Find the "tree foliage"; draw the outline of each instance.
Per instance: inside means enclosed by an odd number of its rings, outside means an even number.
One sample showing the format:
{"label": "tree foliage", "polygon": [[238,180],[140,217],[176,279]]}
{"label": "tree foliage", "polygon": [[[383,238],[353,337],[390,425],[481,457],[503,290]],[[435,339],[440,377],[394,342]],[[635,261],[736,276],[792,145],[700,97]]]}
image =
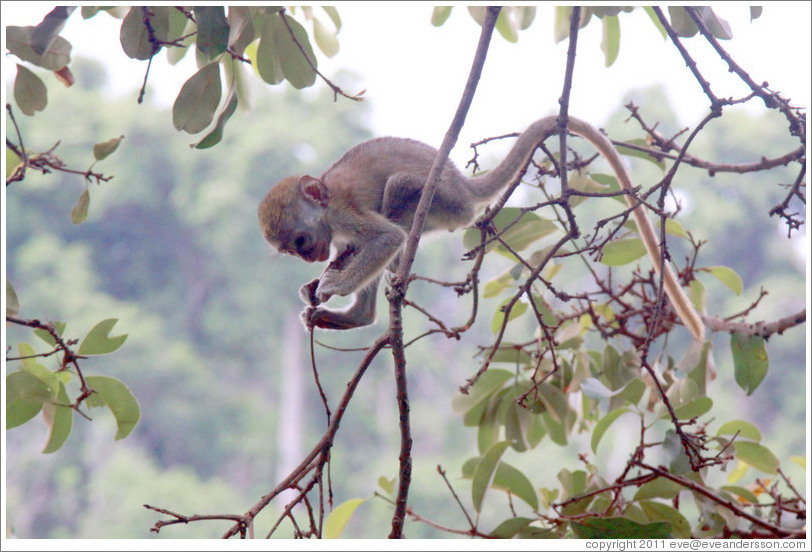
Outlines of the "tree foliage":
{"label": "tree foliage", "polygon": [[[273,534],[289,523],[292,536],[339,537],[370,501],[393,506],[391,537],[402,537],[407,519],[448,533],[482,537],[585,538],[798,537],[805,535],[805,498],[787,475],[787,459],[769,449],[758,425],[724,410],[725,394],[759,395],[774,363],[766,343],[789,343],[783,333],[805,322],[805,309],[759,315],[763,292],[741,310],[730,309],[725,295],[740,297],[754,284],[724,259],[725,246],[713,243],[719,234],[677,219],[680,193],[696,175],[758,175],[777,184],[770,193],[754,194],[754,209],[779,218],[789,237],[805,223],[805,112],[741,68],[718,41],[732,39],[731,27],[708,8],[644,8],[652,21],[686,61],[708,101],[707,115],[693,128],[666,135],[644,105],[625,105],[635,136],[614,142],[622,153],[638,160],[639,201],[658,222],[661,242],[711,332],[725,336],[733,373],[718,371],[720,340],[691,341],[668,303],[614,180],[591,154],[563,134],[547,155],[461,238],[471,270],[453,282],[418,275],[411,270],[420,229],[414,228],[400,268],[391,278],[389,327],[369,344],[334,409],[322,388],[316,357],[312,366],[328,428],[296,467],[254,505],[238,514],[182,513],[170,504],[147,506],[163,517],[151,528],[156,534],[171,525],[220,520],[231,524],[225,535]],[[198,68],[179,90],[171,115],[175,130],[203,136],[193,146],[199,150],[221,144],[246,96],[248,64],[267,85],[287,82],[298,90],[323,81],[336,96],[353,99],[319,73],[313,42],[324,55],[336,55],[341,21],[335,8],[223,7],[81,7],[83,19],[105,12],[120,20],[121,48],[127,56],[148,62],[146,72],[161,50],[174,63],[193,50]],[[81,340],[69,338],[64,323],[19,317],[26,299],[7,283],[7,323],[32,328],[45,347],[21,341],[7,358],[17,369],[6,376],[7,429],[25,424],[41,413],[49,431],[44,452],[58,451],[70,434],[75,413],[104,406],[113,414],[119,440],[132,432],[143,414],[130,387],[107,375],[85,375],[87,358],[116,352],[129,336],[112,334],[116,318],[96,322]],[[433,335],[459,341],[467,331],[479,341],[477,366],[466,366],[467,381],[445,394],[459,420],[477,431],[464,434],[476,453],[458,466],[469,492],[462,494],[438,466],[449,503],[456,503],[468,523],[461,529],[436,523],[411,506],[412,436],[406,356]],[[180,185],[169,177],[177,160],[168,155],[161,178],[130,193],[166,212],[166,238],[190,253],[179,259],[152,257],[138,260],[151,271],[141,279],[136,269],[107,285],[131,288],[128,297],[146,293],[166,264],[176,263],[195,276],[203,296],[215,295],[222,273],[200,263],[207,249],[234,267],[241,263],[235,242],[246,240],[217,213],[196,205],[169,214],[168,203],[197,194],[223,194],[224,203],[242,204],[247,196],[238,188],[221,191],[216,175],[204,168]],[[401,447],[396,478],[380,476],[374,501],[356,495],[329,510],[341,424],[363,380],[372,361],[387,349],[393,352]],[[27,63],[72,84],[70,44],[58,35],[75,8],[59,7],[35,27],[7,27],[7,50],[20,60],[13,89],[18,110],[29,118],[47,108],[48,89]],[[23,143],[25,132],[9,104],[6,114],[14,131],[7,140],[7,185],[19,186],[33,172],[83,176],[85,185],[68,217],[74,225],[87,224],[91,197],[89,183],[106,184],[111,178],[92,170],[97,163],[140,137],[92,138],[92,163],[86,171],[69,169],[51,149],[38,152]],[[743,160],[696,147],[717,119],[735,121],[735,106],[759,100],[784,123],[781,136],[752,158]],[[225,363],[254,356],[243,349],[229,350],[228,337],[249,331],[239,319],[199,320],[192,295],[183,315],[165,310],[158,321],[139,311],[141,322],[198,338],[201,351],[172,350],[184,365],[206,366],[206,354]],[[579,30],[595,21],[601,26],[607,67],[617,59],[621,20],[632,8],[562,7],[555,10],[554,34],[570,44],[559,115],[566,118]],[[474,67],[481,69],[493,29],[512,43],[535,22],[534,8],[469,8],[483,30]],[[704,40],[751,91],[742,98],[721,98],[690,55],[692,43]],[[213,300],[245,305],[263,296],[250,277],[230,275],[233,296]],[[451,150],[476,86],[473,76],[437,161]],[[466,311],[448,313],[432,300],[451,288],[469,303]],[[204,403],[212,392],[173,382],[176,392]],[[231,404],[239,423],[256,423],[243,400]],[[444,6],[435,9],[430,23],[442,26],[453,10]],[[83,236],[98,249],[105,230],[98,225]],[[189,431],[200,439],[175,446],[205,449],[205,432]],[[180,414],[203,425],[216,413]],[[562,464],[546,463],[552,446],[560,447]],[[504,207],[511,193],[522,196],[522,207]],[[437,362],[435,341],[420,362]],[[204,239],[182,232],[186,224],[196,224]],[[759,230],[764,252],[777,239]],[[115,202],[96,189],[104,212]],[[161,422],[153,419],[143,430],[148,437]],[[439,288],[431,293],[417,289],[417,282]],[[139,221],[137,211],[126,211],[124,220]],[[276,505],[274,520],[259,516]],[[170,284],[165,299],[184,286]],[[266,151],[256,151],[253,161],[260,164]],[[378,526],[363,536],[380,536]],[[252,175],[250,162],[240,174]]]}

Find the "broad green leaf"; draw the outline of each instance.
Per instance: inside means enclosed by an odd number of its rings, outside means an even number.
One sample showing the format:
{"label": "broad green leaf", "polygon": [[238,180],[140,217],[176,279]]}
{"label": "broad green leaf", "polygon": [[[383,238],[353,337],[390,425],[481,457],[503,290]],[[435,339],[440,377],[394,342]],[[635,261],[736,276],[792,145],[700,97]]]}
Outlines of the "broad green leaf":
{"label": "broad green leaf", "polygon": [[23,424],[33,418],[41,409],[44,402],[51,400],[51,394],[46,384],[29,373],[24,371],[17,371],[7,374],[5,382],[6,404],[6,430]]}
{"label": "broad green leaf", "polygon": [[740,296],[743,290],[743,282],[741,277],[732,269],[725,266],[714,266],[703,269],[714,276],[730,289],[738,296]]}
{"label": "broad green leaf", "polygon": [[106,354],[116,350],[127,340],[127,335],[109,336],[109,333],[118,321],[118,319],[107,319],[100,322],[94,326],[81,342],[78,352],[79,355],[91,355]]}
{"label": "broad green leaf", "polygon": [[571,523],[572,528],[578,538],[585,539],[617,539],[622,538],[645,539],[663,539],[672,537],[672,531],[671,524],[667,522],[660,522],[645,524],[640,524],[625,518],[590,518],[578,523]]}
{"label": "broad green leaf", "polygon": [[527,303],[519,302],[514,304],[509,313],[505,313],[502,309],[512,300],[507,298],[499,307],[495,309],[494,315],[492,321],[491,329],[494,334],[498,333],[507,315],[508,322],[515,319],[523,314],[528,310],[529,306]]}
{"label": "broad green leaf", "polygon": [[647,388],[646,384],[641,379],[634,379],[629,382],[620,390],[615,392],[616,396],[619,396],[632,405],[636,405],[641,399]]}
{"label": "broad green leaf", "polygon": [[672,27],[679,37],[691,37],[698,33],[698,28],[694,22],[687,13],[684,7],[676,6],[668,6],[669,16]]}
{"label": "broad green leaf", "polygon": [[69,64],[72,45],[62,37],[56,37],[44,55],[37,54],[32,47],[32,37],[35,27],[31,26],[21,27],[9,25],[6,29],[6,47],[8,51],[24,61],[32,63],[47,70],[58,71]]}
{"label": "broad green leaf", "polygon": [[625,239],[615,240],[606,244],[602,249],[601,263],[610,266],[619,266],[628,264],[641,257],[646,255],[646,249],[641,239],[637,238],[629,238]]}
{"label": "broad green leaf", "polygon": [[86,188],[80,195],[75,205],[71,211],[71,221],[75,226],[82,223],[87,219],[90,200],[89,190]]}
{"label": "broad green leaf", "polygon": [[[147,60],[159,51],[161,47],[157,40],[168,35],[169,21],[169,10],[134,6],[129,11],[122,22],[120,32],[120,43],[125,54],[132,59]],[[145,23],[145,17],[149,17],[149,24],[154,34],[151,41],[150,30]]]}
{"label": "broad green leaf", "polygon": [[501,461],[498,465],[492,482],[491,487],[499,490],[508,491],[528,504],[535,510],[539,508],[538,497],[531,482],[525,474],[511,465]]}
{"label": "broad green leaf", "polygon": [[717,430],[716,435],[738,435],[739,438],[744,438],[756,442],[760,442],[761,438],[761,434],[758,428],[749,422],[741,420],[734,420],[724,424]]}
{"label": "broad green leaf", "polygon": [[713,402],[711,398],[704,396],[696,399],[675,409],[675,414],[678,420],[684,420],[702,416],[712,408]]}
{"label": "broad green leaf", "polygon": [[483,286],[482,295],[483,298],[489,298],[497,296],[504,290],[512,286],[515,281],[509,270],[504,272],[500,275],[489,281]]}
{"label": "broad green leaf", "polygon": [[54,397],[58,395],[61,383],[56,373],[48,369],[44,366],[32,360],[23,363],[21,370],[30,374],[45,384],[50,395]]}
{"label": "broad green leaf", "polygon": [[478,405],[496,391],[503,386],[505,382],[514,376],[512,372],[505,370],[492,368],[483,373],[466,395],[458,391],[452,396],[452,412],[460,414],[467,412]]}
{"label": "broad green leaf", "polygon": [[729,471],[726,479],[728,483],[733,484],[737,482],[746,475],[750,468],[748,464],[742,461],[737,461],[736,465],[733,469]]}
{"label": "broad green leaf", "polygon": [[589,399],[598,400],[607,399],[614,396],[614,392],[609,389],[601,382],[595,378],[587,378],[580,383],[581,390]]}
{"label": "broad green leaf", "polygon": [[337,31],[340,31],[342,25],[339,13],[334,6],[322,6],[322,8],[327,14],[331,20]]}
{"label": "broad green leaf", "polygon": [[532,359],[528,353],[520,346],[512,344],[508,342],[502,342],[500,346],[494,354],[491,361],[493,363],[497,362],[504,363],[508,363],[512,365],[526,365],[531,363]]}
{"label": "broad green leaf", "polygon": [[732,444],[735,448],[735,452],[734,456],[739,460],[746,463],[752,467],[766,473],[775,474],[780,464],[778,458],[767,448],[757,443],[746,441],[737,441]]}
{"label": "broad green leaf", "polygon": [[180,91],[173,105],[173,124],[176,129],[192,134],[202,131],[211,123],[220,101],[222,92],[220,76],[219,63],[214,62],[205,66],[186,81]]}
{"label": "broad green leaf", "polygon": [[610,426],[621,416],[630,411],[626,408],[620,408],[610,412],[598,421],[598,422],[594,427],[591,440],[591,448],[593,453],[597,453],[597,448],[603,436]]}
{"label": "broad green leaf", "polygon": [[665,228],[667,233],[681,238],[688,239],[688,235],[683,226],[676,220],[672,218],[667,218],[666,221]]}
{"label": "broad green leaf", "polygon": [[717,16],[713,10],[707,6],[696,6],[694,9],[703,21],[709,32],[715,37],[722,40],[727,40],[732,39],[733,35],[729,23],[725,20]]}
{"label": "broad green leaf", "polygon": [[572,7],[568,6],[555,6],[554,31],[554,38],[556,43],[560,42],[569,36],[570,23],[570,19],[572,11]]}
{"label": "broad green leaf", "polygon": [[450,15],[452,10],[452,6],[436,6],[433,10],[431,20],[431,24],[436,27],[441,26],[447,20]]}
{"label": "broad green leaf", "polygon": [[508,539],[512,538],[523,529],[525,529],[528,525],[534,521],[534,519],[522,517],[516,517],[512,518],[508,518],[497,526],[490,534],[493,537],[503,539]]}
{"label": "broad green leaf", "polygon": [[614,16],[607,16],[602,18],[602,27],[603,33],[602,37],[601,48],[605,57],[605,66],[608,67],[612,65],[616,59],[619,51],[620,31],[618,18],[615,14]]}
{"label": "broad green leaf", "polygon": [[229,6],[227,19],[229,27],[228,45],[237,55],[242,55],[246,47],[257,38],[249,7],[245,6]]}
{"label": "broad green leaf", "polygon": [[20,304],[16,293],[10,281],[7,278],[6,283],[6,316],[16,316],[19,312],[20,308]]}
{"label": "broad green leaf", "polygon": [[766,375],[769,364],[764,338],[757,336],[748,336],[732,332],[730,341],[734,364],[734,373],[737,384],[749,395],[756,389]]}
{"label": "broad green leaf", "polygon": [[642,484],[633,497],[635,501],[645,500],[654,498],[672,499],[681,491],[685,488],[673,481],[663,477],[659,477],[644,484]]}
{"label": "broad green leaf", "polygon": [[664,40],[668,38],[667,32],[660,21],[656,14],[651,6],[644,6],[644,10],[650,18],[655,26],[662,36]]}
{"label": "broad green leaf", "polygon": [[68,18],[75,9],[75,7],[58,6],[48,13],[32,32],[31,46],[35,53],[42,56],[46,52],[64,27]]}
{"label": "broad green leaf", "polygon": [[105,376],[86,376],[85,379],[87,384],[111,411],[116,421],[117,429],[115,440],[123,439],[135,428],[140,418],[140,407],[135,397],[126,385],[117,379]]}
{"label": "broad green leaf", "polygon": [[500,11],[495,24],[495,28],[500,34],[504,38],[509,42],[514,43],[518,42],[518,35],[515,22],[509,11],[514,7],[503,7]]}
{"label": "broad green leaf", "polygon": [[[273,19],[279,19],[280,23],[274,34],[275,43],[278,50],[279,63],[284,76],[295,88],[300,89],[311,86],[316,80],[316,72],[314,68],[317,64],[317,60],[313,51],[306,31],[302,25],[292,18],[284,14],[280,14]],[[291,33],[295,36],[296,41],[291,37]]]}
{"label": "broad green leaf", "polygon": [[197,49],[208,59],[214,59],[225,51],[228,45],[229,31],[229,24],[226,18],[225,11],[223,6],[195,6],[193,10],[198,31],[196,41]]}
{"label": "broad green leaf", "polygon": [[117,138],[114,138],[104,142],[95,144],[93,147],[93,153],[96,160],[99,161],[104,159],[116,151],[116,150],[124,138],[123,134]]}
{"label": "broad green leaf", "polygon": [[226,122],[232,117],[236,110],[238,103],[236,91],[236,87],[232,87],[230,91],[224,108],[218,117],[214,129],[204,138],[194,146],[197,149],[205,149],[214,146],[222,140],[223,135]]}
{"label": "broad green leaf", "polygon": [[684,516],[677,510],[669,505],[653,501],[645,500],[638,503],[650,521],[654,522],[661,521],[669,522],[673,533],[671,537],[676,538],[687,539],[691,537],[691,526]]}
{"label": "broad green leaf", "polygon": [[[514,251],[522,251],[529,245],[551,234],[559,231],[557,224],[550,220],[539,217],[531,213],[534,216],[525,216],[502,235],[502,240]],[[499,250],[504,250],[500,246]],[[511,253],[510,258],[514,257]]]}
{"label": "broad green leaf", "polygon": [[540,397],[546,408],[546,410],[556,422],[563,422],[570,411],[568,400],[568,396],[557,387],[545,382],[539,384]]}
{"label": "broad green leaf", "polygon": [[64,385],[60,384],[60,388],[56,399],[56,403],[50,402],[43,404],[42,410],[45,421],[49,429],[49,436],[45,447],[42,452],[45,454],[51,453],[59,449],[67,439],[70,434],[72,428],[73,410],[70,406],[71,402]]}
{"label": "broad green leaf", "polygon": [[315,41],[319,49],[329,58],[335,57],[339,50],[339,43],[335,32],[330,29],[317,18],[313,19],[313,32]]}
{"label": "broad green leaf", "polygon": [[503,453],[510,445],[510,441],[503,441],[493,445],[482,457],[475,469],[472,480],[472,498],[474,507],[477,512],[481,511],[482,504],[487,490],[490,486]]}
{"label": "broad green leaf", "polygon": [[254,61],[253,65],[262,80],[269,84],[280,84],[284,79],[279,54],[277,50],[275,35],[279,32],[287,32],[276,15],[268,15],[264,17],[264,23],[259,43],[254,53],[254,45],[252,44],[246,48],[246,54]]}
{"label": "broad green leaf", "polygon": [[[56,342],[49,332],[43,329],[37,329],[33,331],[38,337],[48,344],[52,346],[56,346]],[[53,327],[58,336],[63,336],[66,327],[66,323],[62,322],[53,322]]]}
{"label": "broad green leaf", "polygon": [[329,539],[338,539],[346,526],[346,525],[358,507],[368,499],[355,498],[346,501],[336,507],[326,518],[324,524],[324,536]]}
{"label": "broad green leaf", "polygon": [[741,499],[752,504],[758,504],[759,502],[758,497],[753,493],[744,487],[732,485],[724,485],[719,488],[733,494],[737,496]]}
{"label": "broad green leaf", "polygon": [[15,79],[13,92],[15,101],[23,113],[28,116],[33,116],[36,112],[44,110],[47,105],[47,88],[40,78],[34,73],[22,65],[17,64],[17,74]]}
{"label": "broad green leaf", "polygon": [[[477,436],[477,446],[479,453],[484,453],[495,443],[499,441],[501,425],[498,413],[504,402],[488,401],[486,406],[483,411],[478,423]],[[506,416],[504,421],[506,434],[507,439],[514,441],[514,449],[515,447],[515,440],[511,434],[510,425],[514,421],[510,416]]]}
{"label": "broad green leaf", "polygon": [[5,175],[7,180],[15,173],[22,164],[22,160],[12,149],[7,146],[6,149],[6,168]]}

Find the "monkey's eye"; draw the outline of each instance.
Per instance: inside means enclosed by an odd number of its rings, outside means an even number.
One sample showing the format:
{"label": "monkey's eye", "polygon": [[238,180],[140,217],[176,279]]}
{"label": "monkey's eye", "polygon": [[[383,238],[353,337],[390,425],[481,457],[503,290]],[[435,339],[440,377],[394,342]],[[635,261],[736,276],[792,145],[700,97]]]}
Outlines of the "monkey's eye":
{"label": "monkey's eye", "polygon": [[300,234],[293,239],[293,245],[295,250],[300,253],[309,247],[310,241],[309,237],[305,234]]}

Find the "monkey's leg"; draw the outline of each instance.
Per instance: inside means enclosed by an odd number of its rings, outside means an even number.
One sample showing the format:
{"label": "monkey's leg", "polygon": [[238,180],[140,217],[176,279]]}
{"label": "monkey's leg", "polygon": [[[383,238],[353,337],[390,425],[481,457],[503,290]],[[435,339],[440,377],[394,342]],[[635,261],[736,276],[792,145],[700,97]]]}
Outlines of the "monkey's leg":
{"label": "monkey's leg", "polygon": [[[474,215],[474,204],[464,184],[443,176],[435,191],[425,230],[429,231],[444,228],[451,230],[469,223]],[[410,228],[425,184],[425,177],[404,173],[391,176],[388,180],[385,187],[381,211],[384,216],[406,229]]]}
{"label": "monkey's leg", "polygon": [[329,309],[325,307],[307,307],[302,314],[303,322],[308,329],[314,327],[337,330],[345,330],[368,325],[374,323],[376,316],[376,298],[380,275],[365,286],[358,290],[353,303],[341,309]]}

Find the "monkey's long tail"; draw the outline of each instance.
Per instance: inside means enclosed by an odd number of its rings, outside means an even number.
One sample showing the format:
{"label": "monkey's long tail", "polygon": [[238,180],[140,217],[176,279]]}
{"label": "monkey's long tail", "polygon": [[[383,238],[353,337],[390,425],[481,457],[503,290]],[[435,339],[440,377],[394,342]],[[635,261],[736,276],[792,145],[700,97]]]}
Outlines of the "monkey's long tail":
{"label": "monkey's long tail", "polygon": [[[480,201],[485,202],[490,201],[508,184],[525,173],[536,149],[543,141],[556,132],[557,119],[554,115],[537,120],[519,136],[514,146],[502,162],[486,174],[473,178],[472,194]],[[626,201],[630,208],[649,256],[658,274],[662,271],[665,291],[673,307],[694,338],[701,342],[704,338],[705,328],[703,322],[680,285],[669,261],[662,256],[657,236],[651,223],[644,210],[634,198],[633,193],[625,194]],[[608,139],[586,122],[570,117],[568,126],[570,131],[589,141],[609,162],[620,184],[627,192],[633,192],[634,187],[617,151]]]}

